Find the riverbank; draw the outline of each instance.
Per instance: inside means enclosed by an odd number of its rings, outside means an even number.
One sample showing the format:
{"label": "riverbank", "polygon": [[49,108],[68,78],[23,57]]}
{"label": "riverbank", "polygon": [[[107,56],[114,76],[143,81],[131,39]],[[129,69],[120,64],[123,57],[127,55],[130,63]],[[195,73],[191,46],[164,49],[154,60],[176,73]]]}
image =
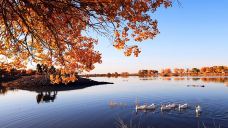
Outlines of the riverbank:
{"label": "riverbank", "polygon": [[68,83],[67,85],[63,84],[51,84],[50,79],[43,75],[32,75],[30,76],[22,76],[16,79],[15,80],[2,82],[1,85],[3,88],[18,89],[33,91],[41,92],[42,91],[58,91],[71,90],[84,88],[96,85],[110,84],[114,84],[110,82],[103,82],[95,81],[90,79],[79,77],[77,81],[75,82]]}
{"label": "riverbank", "polygon": [[87,74],[81,75],[79,76],[86,77],[106,77],[111,78],[111,77],[115,78],[120,77],[129,77],[133,76],[142,77],[228,77],[228,73],[212,73],[202,74],[198,73],[184,74],[177,74],[173,73],[167,74],[159,74],[161,73],[156,74],[142,75],[135,73],[124,74],[124,75],[117,73],[114,73],[110,74]]}

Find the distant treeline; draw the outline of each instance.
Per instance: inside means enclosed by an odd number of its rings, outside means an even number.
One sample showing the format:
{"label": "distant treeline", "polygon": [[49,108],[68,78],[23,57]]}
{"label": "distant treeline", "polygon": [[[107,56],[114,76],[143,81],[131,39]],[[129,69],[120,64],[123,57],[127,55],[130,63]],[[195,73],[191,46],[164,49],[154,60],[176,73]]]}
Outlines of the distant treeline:
{"label": "distant treeline", "polygon": [[143,70],[139,70],[138,73],[130,73],[126,72],[118,73],[118,72],[102,74],[88,74],[82,75],[80,76],[95,77],[120,77],[137,76],[141,77],[156,76],[228,76],[228,66],[213,66],[211,67],[207,67],[187,69],[179,68],[169,69],[171,68],[162,69],[160,72],[156,70],[146,70],[148,69]]}
{"label": "distant treeline", "polygon": [[[211,67],[194,68],[190,69],[176,68],[172,69],[168,68],[161,70],[160,72],[156,70],[150,70],[146,69],[144,70],[140,70],[136,73],[130,73],[126,72],[118,73],[118,72],[102,74],[87,74],[81,75],[79,76],[90,77],[120,77],[137,76],[141,77],[156,76],[228,76],[228,66],[213,66]],[[30,70],[20,69],[16,69],[14,68],[10,69],[0,68],[0,82],[3,81],[5,81],[15,79],[21,76],[25,76],[39,74],[37,75],[48,74],[53,74],[57,76],[59,75],[57,74],[61,74],[59,69],[57,69],[53,66],[48,67],[47,65],[39,64],[37,64],[36,70],[28,69]],[[75,74],[77,77],[78,73],[75,71],[74,75]]]}

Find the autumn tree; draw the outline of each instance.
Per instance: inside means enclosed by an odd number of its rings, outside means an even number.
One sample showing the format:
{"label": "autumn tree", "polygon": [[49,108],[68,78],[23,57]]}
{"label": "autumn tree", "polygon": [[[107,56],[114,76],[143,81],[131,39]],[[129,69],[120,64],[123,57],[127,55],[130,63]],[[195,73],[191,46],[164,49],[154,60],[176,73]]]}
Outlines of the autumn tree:
{"label": "autumn tree", "polygon": [[167,69],[164,69],[160,72],[162,73],[169,74],[167,73],[172,73],[171,69],[169,68],[165,68]]}
{"label": "autumn tree", "polygon": [[167,69],[162,69],[161,71],[161,75],[166,76],[170,76],[172,74],[172,70],[169,68],[165,68]]}
{"label": "autumn tree", "polygon": [[181,75],[185,73],[185,69],[174,68],[173,72],[174,72],[175,75]]}
{"label": "autumn tree", "polygon": [[202,67],[200,70],[201,73],[205,73],[207,69],[207,67]]}
{"label": "autumn tree", "polygon": [[197,68],[192,68],[192,72],[195,73],[199,73],[201,71]]}
{"label": "autumn tree", "polygon": [[119,75],[122,77],[128,77],[129,75],[129,73],[127,72],[123,72]]}
{"label": "autumn tree", "polygon": [[180,74],[181,72],[181,70],[177,68],[174,68],[173,71],[175,74]]}
{"label": "autumn tree", "polygon": [[53,65],[61,69],[65,73],[71,73],[77,71],[89,71],[94,69],[94,63],[101,63],[101,54],[93,48],[98,42],[98,40],[91,37],[85,33],[90,33],[91,30],[107,37],[113,41],[113,46],[118,49],[123,50],[126,56],[129,56],[133,53],[136,57],[141,52],[137,45],[127,45],[127,42],[140,42],[147,39],[153,39],[159,32],[157,25],[158,24],[157,20],[152,18],[151,14],[155,12],[159,6],[163,6],[166,8],[171,6],[172,1],[168,0],[54,0],[50,1],[44,0],[0,0],[0,56],[4,56],[4,59],[0,60],[6,67],[21,68],[25,68],[28,62],[32,61],[36,63],[41,63],[46,65],[49,67]]}

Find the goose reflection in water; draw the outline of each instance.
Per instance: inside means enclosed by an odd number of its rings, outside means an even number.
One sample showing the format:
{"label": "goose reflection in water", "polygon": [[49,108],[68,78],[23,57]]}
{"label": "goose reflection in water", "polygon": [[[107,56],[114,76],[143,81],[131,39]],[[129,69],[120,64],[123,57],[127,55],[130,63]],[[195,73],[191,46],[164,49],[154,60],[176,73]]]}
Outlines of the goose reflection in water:
{"label": "goose reflection in water", "polygon": [[46,92],[40,92],[36,97],[37,102],[38,104],[41,103],[45,103],[54,102],[54,100],[55,100],[57,95],[57,91],[50,91]]}

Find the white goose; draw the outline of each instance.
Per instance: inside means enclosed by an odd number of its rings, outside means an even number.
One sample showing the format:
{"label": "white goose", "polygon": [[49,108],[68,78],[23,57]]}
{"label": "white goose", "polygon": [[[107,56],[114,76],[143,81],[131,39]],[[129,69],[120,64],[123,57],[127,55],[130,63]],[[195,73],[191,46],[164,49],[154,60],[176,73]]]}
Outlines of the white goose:
{"label": "white goose", "polygon": [[136,105],[136,110],[145,110],[147,107],[147,105]]}
{"label": "white goose", "polygon": [[186,103],[184,104],[179,104],[179,110],[182,109],[187,109],[188,108],[188,104]]}
{"label": "white goose", "polygon": [[166,105],[174,109],[175,108],[178,106],[174,103]]}
{"label": "white goose", "polygon": [[171,106],[167,105],[161,105],[161,111],[170,110],[172,109]]}
{"label": "white goose", "polygon": [[199,114],[203,111],[202,110],[200,105],[197,105],[196,108],[196,110],[195,110],[197,114]]}
{"label": "white goose", "polygon": [[156,107],[156,105],[154,104],[152,104],[148,106],[147,105],[146,109],[151,110],[155,109]]}

